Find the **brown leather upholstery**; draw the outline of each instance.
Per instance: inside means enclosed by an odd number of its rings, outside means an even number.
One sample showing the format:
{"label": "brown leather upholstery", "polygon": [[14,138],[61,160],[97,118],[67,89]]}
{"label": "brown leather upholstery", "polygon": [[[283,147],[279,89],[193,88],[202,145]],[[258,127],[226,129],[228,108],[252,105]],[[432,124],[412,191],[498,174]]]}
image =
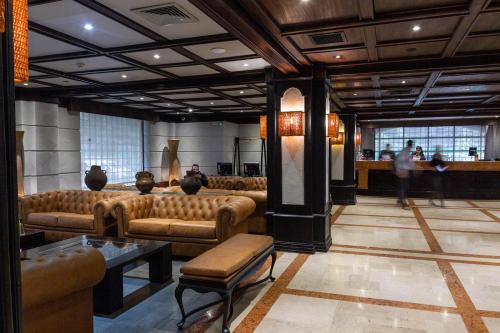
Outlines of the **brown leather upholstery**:
{"label": "brown leather upholstery", "polygon": [[24,333],[64,332],[79,333],[88,333],[93,332],[93,304],[92,287],[100,282],[104,276],[105,270],[105,262],[103,257],[97,249],[86,247],[55,255],[21,261],[22,306]]}
{"label": "brown leather upholstery", "polygon": [[248,198],[235,196],[181,195],[143,195],[130,197],[116,202],[114,208],[118,223],[118,236],[125,237],[168,240],[172,242],[173,254],[189,256],[197,255],[218,244],[238,233],[248,233],[247,219],[255,210],[255,202]]}
{"label": "brown leather upholstery", "polygon": [[208,183],[207,188],[210,189],[224,189],[229,190],[233,189],[234,185],[234,180],[238,177],[228,176],[208,176]]}
{"label": "brown leather upholstery", "polygon": [[127,193],[72,190],[48,192],[22,197],[21,200],[22,221],[26,230],[34,230],[45,231],[46,240],[51,241],[55,241],[81,234],[104,236],[105,235],[113,236],[117,232],[115,231],[113,235],[113,228],[116,230],[116,220],[110,215],[114,201],[134,194]]}
{"label": "brown leather upholstery", "polygon": [[269,236],[252,235],[244,234],[238,234],[212,249],[191,260],[182,266],[181,273],[191,276],[199,276],[217,278],[227,278],[245,266],[248,262],[268,248],[273,245],[273,238]]}

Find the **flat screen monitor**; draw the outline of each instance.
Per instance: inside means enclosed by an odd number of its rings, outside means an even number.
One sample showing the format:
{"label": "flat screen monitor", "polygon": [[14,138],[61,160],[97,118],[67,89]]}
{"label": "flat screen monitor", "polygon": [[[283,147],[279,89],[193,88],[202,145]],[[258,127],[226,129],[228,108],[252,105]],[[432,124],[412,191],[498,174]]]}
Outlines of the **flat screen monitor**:
{"label": "flat screen monitor", "polygon": [[261,175],[260,170],[260,164],[257,162],[247,162],[249,163],[244,163],[244,175],[247,176],[251,177],[254,176],[259,176]]}
{"label": "flat screen monitor", "polygon": [[469,151],[468,155],[471,156],[476,156],[477,154],[477,147],[469,147]]}
{"label": "flat screen monitor", "polygon": [[363,154],[367,160],[375,159],[374,158],[374,151],[371,149],[363,149]]}
{"label": "flat screen monitor", "polygon": [[218,175],[223,176],[229,176],[233,174],[233,172],[232,163],[224,162],[218,162],[217,165],[217,171]]}

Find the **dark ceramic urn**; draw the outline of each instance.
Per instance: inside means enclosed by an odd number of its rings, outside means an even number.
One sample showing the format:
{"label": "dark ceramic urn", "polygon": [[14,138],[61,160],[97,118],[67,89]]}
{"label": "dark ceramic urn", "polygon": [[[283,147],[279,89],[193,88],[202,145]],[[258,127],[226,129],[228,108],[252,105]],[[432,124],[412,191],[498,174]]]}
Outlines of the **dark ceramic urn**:
{"label": "dark ceramic urn", "polygon": [[200,189],[202,185],[200,178],[193,176],[185,176],[181,181],[180,186],[184,193],[185,193],[189,195],[193,195],[197,193]]}
{"label": "dark ceramic urn", "polygon": [[96,165],[92,165],[90,169],[91,170],[86,171],[85,173],[86,175],[84,179],[86,185],[90,190],[94,191],[98,191],[102,190],[105,186],[107,182],[107,178],[106,171],[102,170],[100,166]]}
{"label": "dark ceramic urn", "polygon": [[136,186],[142,194],[146,194],[150,193],[154,186],[154,176],[151,172],[147,171],[141,171],[136,173]]}

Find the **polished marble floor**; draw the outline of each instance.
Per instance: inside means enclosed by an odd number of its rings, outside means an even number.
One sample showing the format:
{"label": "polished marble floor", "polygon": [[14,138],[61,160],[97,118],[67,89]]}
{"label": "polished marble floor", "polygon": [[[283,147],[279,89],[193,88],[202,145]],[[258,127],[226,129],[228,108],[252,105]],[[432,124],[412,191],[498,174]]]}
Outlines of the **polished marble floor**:
{"label": "polished marble floor", "polygon": [[[500,333],[500,202],[486,201],[454,200],[446,201],[444,208],[430,206],[427,200],[416,199],[410,200],[411,210],[403,210],[397,206],[393,198],[359,197],[357,206],[335,206],[336,214],[332,214],[332,246],[328,252],[311,255],[280,252],[275,271],[276,281],[253,288],[237,299],[230,332],[243,333],[251,332],[268,333],[320,332],[331,333],[384,333],[389,332],[412,333],[476,333],[485,332]],[[95,333],[123,332],[159,333],[178,332],[175,324],[180,318],[173,294],[181,262],[177,260],[174,264],[174,282],[159,289],[156,293],[112,318],[95,317]],[[216,306],[192,318],[183,332],[221,332],[220,307]],[[147,264],[127,273],[125,293],[136,293],[146,287]],[[189,308],[215,299],[214,294],[198,295],[192,292],[185,295]]]}

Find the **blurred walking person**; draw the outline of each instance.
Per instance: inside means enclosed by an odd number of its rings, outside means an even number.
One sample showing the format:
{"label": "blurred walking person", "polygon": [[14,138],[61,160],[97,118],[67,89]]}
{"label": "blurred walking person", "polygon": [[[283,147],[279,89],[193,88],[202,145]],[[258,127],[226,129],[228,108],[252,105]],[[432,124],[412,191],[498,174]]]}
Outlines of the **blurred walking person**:
{"label": "blurred walking person", "polygon": [[407,201],[407,195],[409,188],[410,179],[412,170],[416,167],[412,157],[413,140],[408,140],[406,146],[396,157],[394,161],[394,170],[396,175],[398,179],[398,203],[401,204],[403,209],[410,209]]}
{"label": "blurred walking person", "polygon": [[432,157],[430,164],[434,169],[433,182],[433,188],[430,195],[429,202],[432,205],[437,205],[434,203],[434,199],[440,199],[440,206],[444,208],[444,191],[443,187],[444,179],[444,175],[449,166],[445,163],[442,157],[441,150],[441,146],[437,145],[435,154]]}

